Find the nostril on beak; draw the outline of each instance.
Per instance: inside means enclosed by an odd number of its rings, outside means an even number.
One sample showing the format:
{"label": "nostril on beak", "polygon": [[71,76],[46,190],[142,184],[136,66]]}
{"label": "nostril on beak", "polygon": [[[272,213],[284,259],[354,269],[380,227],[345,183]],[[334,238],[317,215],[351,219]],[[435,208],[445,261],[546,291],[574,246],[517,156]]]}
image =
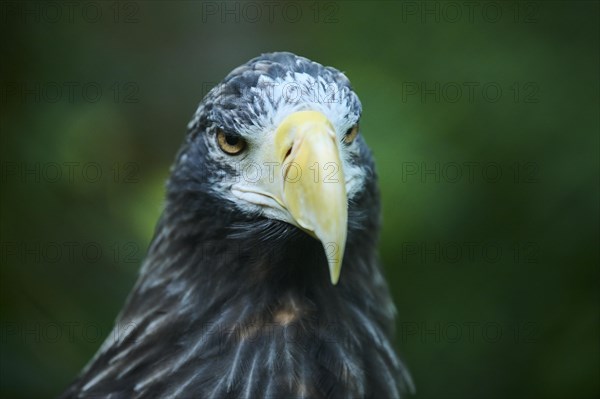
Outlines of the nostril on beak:
{"label": "nostril on beak", "polygon": [[292,151],[292,146],[290,146],[283,158],[283,162],[281,163],[285,163],[285,160],[288,158]]}

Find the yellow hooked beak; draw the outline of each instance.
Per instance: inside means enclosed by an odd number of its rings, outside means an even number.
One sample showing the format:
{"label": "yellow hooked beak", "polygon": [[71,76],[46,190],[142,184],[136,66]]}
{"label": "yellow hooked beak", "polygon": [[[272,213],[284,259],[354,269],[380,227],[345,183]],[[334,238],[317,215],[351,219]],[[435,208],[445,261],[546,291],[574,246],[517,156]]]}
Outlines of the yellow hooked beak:
{"label": "yellow hooked beak", "polygon": [[287,209],[297,226],[322,242],[328,262],[331,281],[335,286],[339,279],[346,240],[348,215],[346,186],[335,131],[331,123],[322,113],[315,111],[300,111],[287,116],[276,130],[273,150],[282,164],[283,186],[280,192],[281,205]]}

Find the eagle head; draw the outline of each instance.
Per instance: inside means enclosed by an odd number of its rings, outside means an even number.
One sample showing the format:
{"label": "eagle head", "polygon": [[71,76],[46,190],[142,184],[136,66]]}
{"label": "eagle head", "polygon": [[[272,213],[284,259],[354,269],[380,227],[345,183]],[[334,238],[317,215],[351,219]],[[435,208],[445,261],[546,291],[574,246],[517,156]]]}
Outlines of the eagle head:
{"label": "eagle head", "polygon": [[168,181],[165,207],[136,283],[118,317],[113,331],[64,397],[88,397],[315,398],[395,398],[411,387],[411,380],[391,345],[395,309],[377,261],[376,247],[379,228],[379,197],[372,155],[360,133],[361,103],[343,73],[290,53],[264,54],[235,69],[205,96],[192,119]]}

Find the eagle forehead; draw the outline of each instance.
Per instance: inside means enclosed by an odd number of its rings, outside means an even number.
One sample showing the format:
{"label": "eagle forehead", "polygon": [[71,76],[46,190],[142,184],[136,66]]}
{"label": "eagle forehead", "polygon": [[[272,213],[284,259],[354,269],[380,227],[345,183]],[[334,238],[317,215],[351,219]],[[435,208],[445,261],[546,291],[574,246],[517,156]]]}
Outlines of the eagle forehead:
{"label": "eagle forehead", "polygon": [[266,75],[260,76],[255,85],[247,88],[242,91],[237,91],[236,95],[222,95],[213,109],[211,117],[238,132],[251,134],[256,130],[272,129],[280,124],[285,117],[294,112],[302,110],[315,110],[324,113],[336,127],[346,128],[357,121],[361,113],[361,107],[359,99],[350,88],[319,76],[314,76],[301,72],[295,72],[273,79]]}
{"label": "eagle forehead", "polygon": [[204,116],[210,121],[225,128],[250,135],[274,127],[290,113],[300,110],[312,109],[323,112],[333,124],[343,129],[357,121],[361,113],[360,101],[352,89],[346,76],[335,68],[327,67],[291,53],[268,53],[256,58],[235,69],[219,84],[212,89],[201,104],[190,126],[195,125],[198,120]]}
{"label": "eagle forehead", "polygon": [[288,52],[276,52],[272,53],[267,53],[255,58],[236,68],[227,75],[223,82],[231,81],[243,76],[252,85],[253,77],[257,80],[257,76],[267,76],[274,80],[285,76],[291,73],[303,73],[314,77],[321,76],[338,83],[348,85],[349,81],[341,72],[334,68],[324,66],[307,58]]}

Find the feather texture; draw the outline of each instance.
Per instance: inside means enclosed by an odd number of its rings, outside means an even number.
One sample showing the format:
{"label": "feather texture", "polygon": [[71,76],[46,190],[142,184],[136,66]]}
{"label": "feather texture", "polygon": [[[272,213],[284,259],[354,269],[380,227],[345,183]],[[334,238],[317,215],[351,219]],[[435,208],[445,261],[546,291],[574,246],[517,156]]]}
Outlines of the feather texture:
{"label": "feather texture", "polygon": [[[167,203],[137,281],[115,325],[115,330],[62,398],[106,397],[113,398],[397,398],[412,387],[411,379],[393,349],[391,341],[395,309],[377,261],[376,249],[379,227],[379,197],[373,161],[368,149],[362,141],[355,159],[364,173],[364,184],[350,202],[348,236],[340,284],[330,285],[326,258],[320,243],[295,227],[256,213],[242,212],[214,190],[215,179],[229,170],[210,161],[210,148],[203,136],[209,134],[211,123],[207,115],[235,108],[211,101],[210,96],[201,105],[175,163],[167,188]],[[341,73],[287,53],[264,55],[231,73],[251,86],[255,74],[280,75],[292,70],[340,80]]]}

